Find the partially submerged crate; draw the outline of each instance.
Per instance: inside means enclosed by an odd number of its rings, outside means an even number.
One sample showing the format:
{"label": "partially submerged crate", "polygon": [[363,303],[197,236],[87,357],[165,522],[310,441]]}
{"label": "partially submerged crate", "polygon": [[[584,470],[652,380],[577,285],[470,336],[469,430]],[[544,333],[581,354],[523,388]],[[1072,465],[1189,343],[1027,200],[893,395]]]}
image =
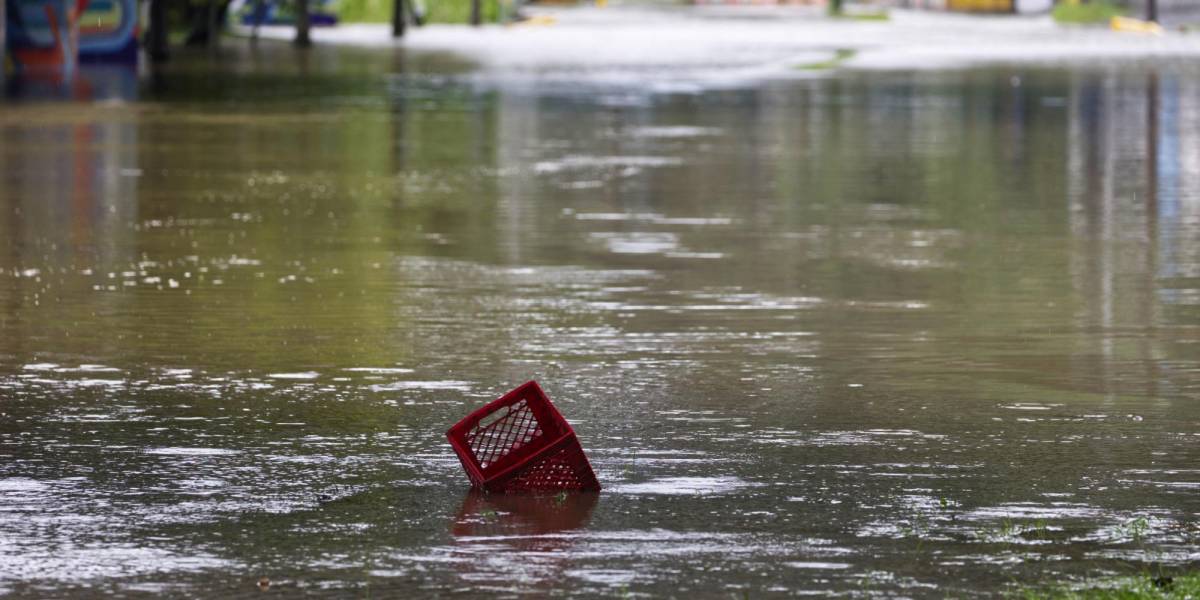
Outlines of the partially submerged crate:
{"label": "partially submerged crate", "polygon": [[519,492],[545,492],[566,490],[595,491],[601,488],[573,430],[535,381],[529,381],[472,413],[457,423],[447,432],[447,436],[474,487],[490,492],[508,493]]}

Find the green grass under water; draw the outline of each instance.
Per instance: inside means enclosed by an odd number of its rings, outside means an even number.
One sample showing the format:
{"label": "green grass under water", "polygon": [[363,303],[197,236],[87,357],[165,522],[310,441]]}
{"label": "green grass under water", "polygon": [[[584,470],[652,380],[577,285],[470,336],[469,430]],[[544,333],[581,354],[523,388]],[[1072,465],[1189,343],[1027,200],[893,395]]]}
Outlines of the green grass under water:
{"label": "green grass under water", "polygon": [[796,65],[795,68],[802,70],[826,70],[835,68],[839,66],[844,62],[854,57],[858,51],[851,49],[839,49],[835,51],[834,56],[827,60],[811,63]]}
{"label": "green grass under water", "polygon": [[1023,595],[1028,600],[1123,600],[1160,599],[1180,600],[1200,598],[1200,572],[1180,575],[1159,575],[1145,574],[1137,576],[1115,578],[1097,582],[1086,587],[1076,588],[1055,588],[1043,590],[1026,590]]}

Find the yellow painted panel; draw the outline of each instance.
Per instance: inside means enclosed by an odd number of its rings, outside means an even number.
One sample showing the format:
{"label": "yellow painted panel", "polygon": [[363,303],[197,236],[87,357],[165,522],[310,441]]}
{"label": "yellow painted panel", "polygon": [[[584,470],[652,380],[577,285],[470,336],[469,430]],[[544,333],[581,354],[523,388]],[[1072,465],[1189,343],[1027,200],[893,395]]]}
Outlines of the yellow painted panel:
{"label": "yellow painted panel", "polygon": [[1009,12],[1013,10],[1013,4],[1014,0],[948,0],[948,7],[952,10],[974,12]]}

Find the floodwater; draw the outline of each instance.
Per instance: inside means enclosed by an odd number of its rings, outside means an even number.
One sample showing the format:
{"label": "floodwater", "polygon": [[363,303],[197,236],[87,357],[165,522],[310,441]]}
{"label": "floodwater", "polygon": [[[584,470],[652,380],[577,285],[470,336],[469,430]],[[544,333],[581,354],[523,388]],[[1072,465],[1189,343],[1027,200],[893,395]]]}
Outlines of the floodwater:
{"label": "floodwater", "polygon": [[[11,86],[0,115],[0,594],[14,597],[157,596],[642,596],[757,597],[807,594],[957,596],[1200,564],[1200,70],[1182,63],[810,75],[693,91],[655,92],[636,85],[503,85],[446,56],[323,48],[298,58],[283,46],[225,50],[221,60],[183,55],[158,76],[116,72],[71,87],[40,80]],[[473,496],[443,433],[457,418],[527,379],[538,379],[575,427],[605,489],[597,495],[541,498]]]}

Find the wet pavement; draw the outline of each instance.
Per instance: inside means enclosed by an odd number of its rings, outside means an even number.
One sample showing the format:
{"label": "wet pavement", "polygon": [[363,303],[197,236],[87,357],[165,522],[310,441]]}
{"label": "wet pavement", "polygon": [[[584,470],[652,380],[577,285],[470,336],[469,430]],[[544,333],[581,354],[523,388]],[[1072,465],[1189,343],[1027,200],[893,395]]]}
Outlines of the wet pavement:
{"label": "wet pavement", "polygon": [[[302,56],[267,44],[255,51],[226,47],[220,59],[183,55],[156,79],[93,79],[91,102],[40,102],[62,89],[37,81],[15,86],[0,115],[0,593],[15,597],[164,596],[432,596],[548,596],[992,595],[1021,586],[1200,563],[1200,404],[1200,166],[1200,74],[1190,62],[932,71],[860,71],[679,91],[598,81],[567,85],[482,80],[468,62],[438,54],[327,47]],[[606,490],[597,495],[520,498],[474,496],[442,433],[463,414],[527,379],[538,379],[576,429]]]}

